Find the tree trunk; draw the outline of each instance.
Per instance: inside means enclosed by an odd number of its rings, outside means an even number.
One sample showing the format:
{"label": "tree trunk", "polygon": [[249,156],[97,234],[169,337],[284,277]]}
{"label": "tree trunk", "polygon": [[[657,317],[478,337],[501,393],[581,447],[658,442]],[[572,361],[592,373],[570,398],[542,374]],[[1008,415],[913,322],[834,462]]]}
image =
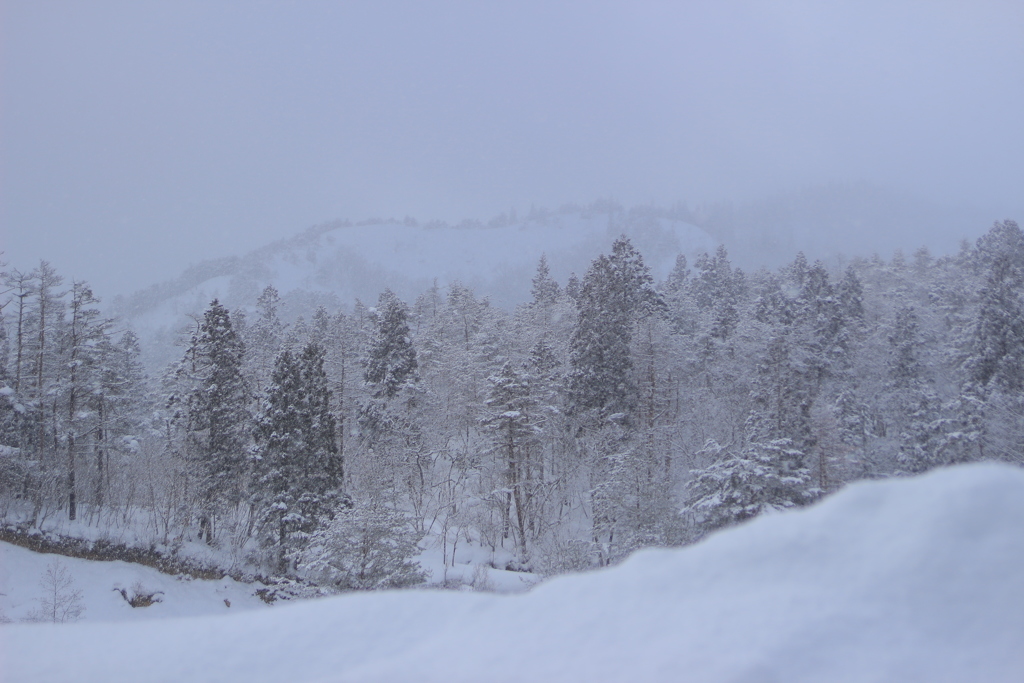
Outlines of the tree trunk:
{"label": "tree trunk", "polygon": [[96,474],[95,503],[98,509],[102,508],[104,503],[105,469],[105,421],[104,401],[101,396],[98,405],[98,415],[99,419],[96,436]]}
{"label": "tree trunk", "polygon": [[74,521],[77,516],[76,481],[75,480],[76,471],[75,466],[75,456],[74,452],[75,446],[75,438],[73,430],[69,430],[67,437],[68,443],[68,477],[67,481],[68,489],[68,508],[69,520]]}

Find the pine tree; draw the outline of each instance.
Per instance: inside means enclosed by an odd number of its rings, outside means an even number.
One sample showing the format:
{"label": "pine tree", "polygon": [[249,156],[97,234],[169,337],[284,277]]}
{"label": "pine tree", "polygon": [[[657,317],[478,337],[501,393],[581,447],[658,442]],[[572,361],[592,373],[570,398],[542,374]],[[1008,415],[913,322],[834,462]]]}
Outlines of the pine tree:
{"label": "pine tree", "polygon": [[750,441],[766,443],[788,438],[794,449],[807,453],[814,445],[811,412],[815,394],[813,375],[808,376],[808,364],[803,362],[788,336],[782,333],[771,339],[765,355],[758,365],[752,398],[753,408],[746,422]]}
{"label": "pine tree", "polygon": [[214,531],[213,522],[218,510],[239,503],[244,488],[250,425],[248,407],[249,391],[241,371],[246,347],[234,332],[228,310],[215,299],[205,313],[190,353],[193,357],[197,383],[188,399],[187,428],[190,454],[199,469],[202,512],[199,534],[212,544]]}
{"label": "pine tree", "polygon": [[995,262],[1005,260],[1010,268],[1018,273],[1024,270],[1024,234],[1017,223],[1012,220],[1006,220],[1002,222],[996,222],[989,231],[978,239],[974,250],[973,267],[979,271],[993,269]]}
{"label": "pine tree", "polygon": [[899,387],[905,387],[910,386],[918,380],[922,371],[922,364],[920,358],[919,318],[912,307],[903,306],[898,309],[896,315],[892,333],[887,337],[891,348],[891,354],[888,365],[889,369],[889,375],[895,385]]}
{"label": "pine tree", "polygon": [[841,314],[848,323],[858,324],[863,323],[864,316],[863,299],[863,287],[853,266],[848,266],[843,277],[837,288],[837,293]]}
{"label": "pine tree", "polygon": [[754,303],[754,316],[757,321],[767,325],[788,327],[793,324],[796,316],[795,303],[783,290],[782,283],[779,277],[769,273],[762,282],[756,299]]}
{"label": "pine tree", "polygon": [[338,501],[342,472],[336,441],[336,422],[330,407],[331,396],[324,367],[324,348],[316,343],[309,343],[297,358],[287,348],[278,356],[256,425],[256,469],[259,509],[258,518],[264,545],[275,550],[276,570],[286,571],[285,559],[288,553],[300,548]]}
{"label": "pine tree", "polygon": [[261,413],[256,423],[257,457],[256,471],[257,491],[263,502],[259,522],[263,532],[264,542],[277,548],[278,569],[284,569],[283,560],[289,536],[295,532],[311,530],[313,521],[299,509],[298,502],[308,459],[307,445],[308,409],[300,368],[290,351],[286,349],[277,358]]}
{"label": "pine tree", "polygon": [[1022,283],[1022,273],[1014,264],[1009,254],[995,256],[990,260],[984,286],[980,294],[981,303],[970,343],[969,356],[965,363],[969,380],[980,387],[992,384],[1004,391],[1018,391],[1024,387],[1024,306],[1018,293]]}
{"label": "pine tree", "polygon": [[277,310],[280,303],[280,297],[277,290],[271,286],[267,286],[257,300],[257,311],[256,320],[247,327],[244,337],[247,353],[247,373],[252,379],[253,389],[257,392],[261,391],[268,381],[286,330],[278,318]]}
{"label": "pine tree", "polygon": [[558,283],[551,277],[546,256],[542,254],[538,266],[537,272],[532,282],[532,298],[534,306],[549,306],[556,303],[561,293]]}
{"label": "pine tree", "polygon": [[639,318],[664,310],[664,303],[654,290],[651,276],[640,255],[624,235],[614,242],[611,256],[600,255],[591,265],[584,279],[577,302],[579,315],[570,343],[570,357],[571,371],[569,377],[570,406],[577,411],[596,409],[601,415],[622,414],[627,415],[634,410],[636,399],[636,388],[632,373],[631,343],[634,325]]}
{"label": "pine tree", "polygon": [[712,464],[694,473],[694,478],[686,485],[690,495],[684,511],[692,517],[698,528],[698,536],[749,519],[769,510],[782,510],[809,503],[815,498],[815,491],[810,485],[810,473],[803,463],[803,453],[793,448],[788,439],[776,439],[764,442],[753,442],[739,452],[720,446],[711,440],[703,450],[713,458]]}
{"label": "pine tree", "polygon": [[95,393],[99,385],[102,359],[100,355],[107,337],[108,322],[99,319],[98,301],[86,284],[76,281],[72,285],[69,306],[70,319],[62,330],[64,339],[62,341],[68,372],[62,391],[66,405],[65,441],[67,452],[67,495],[69,520],[75,520],[77,515],[77,448],[80,438],[95,428],[94,424],[83,429],[81,414],[88,401]]}
{"label": "pine tree", "polygon": [[714,256],[702,253],[694,263],[697,272],[690,284],[692,295],[697,306],[701,309],[711,309],[721,303],[738,298],[743,287],[743,275],[738,271],[734,271],[728,258],[728,253],[724,246],[719,246]]}
{"label": "pine tree", "polygon": [[801,327],[804,334],[801,341],[809,354],[808,359],[812,367],[811,375],[818,385],[830,373],[837,372],[845,359],[846,349],[845,323],[841,304],[832,285],[827,271],[821,262],[817,261],[806,272],[803,278],[804,283],[796,300],[796,323]]}
{"label": "pine tree", "polygon": [[690,272],[687,266],[687,260],[684,254],[677,254],[674,265],[667,278],[664,287],[665,291],[671,295],[684,291],[688,284],[688,277]]}
{"label": "pine tree", "polygon": [[375,316],[376,320],[375,333],[367,352],[364,377],[367,383],[374,387],[374,397],[388,400],[394,397],[405,384],[417,381],[417,367],[416,352],[413,346],[408,321],[407,307],[387,288],[380,296]]}

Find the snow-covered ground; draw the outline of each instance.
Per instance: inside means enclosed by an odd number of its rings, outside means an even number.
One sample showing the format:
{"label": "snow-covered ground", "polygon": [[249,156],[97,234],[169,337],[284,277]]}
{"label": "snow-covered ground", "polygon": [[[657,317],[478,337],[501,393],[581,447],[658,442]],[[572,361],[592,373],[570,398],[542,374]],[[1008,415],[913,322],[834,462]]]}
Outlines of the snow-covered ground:
{"label": "snow-covered ground", "polygon": [[[520,596],[426,590],[353,595],[240,612],[222,607],[223,616],[67,625],[11,624],[0,627],[0,669],[5,681],[249,681],[942,681],[1024,681],[1024,524],[1024,470],[988,464],[940,470],[918,478],[856,484],[810,509],[763,517],[686,549],[641,551],[617,568],[553,579]],[[100,579],[78,577],[84,587]]]}
{"label": "snow-covered ground", "polygon": [[[80,604],[86,609],[81,616],[83,622],[136,620],[169,617],[212,615],[267,606],[254,593],[261,585],[240,583],[228,577],[217,581],[193,579],[186,576],[172,576],[142,565],[120,561],[102,562],[38,553],[6,543],[0,543],[0,614],[15,622],[22,621],[39,608],[46,591],[41,583],[49,567],[55,562],[62,566],[73,583],[64,593],[81,592]],[[124,589],[128,599],[139,591],[149,594],[155,593],[160,601],[146,607],[133,608],[117,589]]]}

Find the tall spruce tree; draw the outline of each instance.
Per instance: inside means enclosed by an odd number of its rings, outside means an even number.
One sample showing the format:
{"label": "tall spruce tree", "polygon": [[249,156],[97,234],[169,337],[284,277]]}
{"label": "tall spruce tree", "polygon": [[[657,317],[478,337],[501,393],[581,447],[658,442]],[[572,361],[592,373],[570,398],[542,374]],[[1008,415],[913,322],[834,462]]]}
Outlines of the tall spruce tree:
{"label": "tall spruce tree", "polygon": [[985,282],[980,294],[981,302],[972,335],[968,357],[965,364],[969,379],[979,388],[991,384],[1000,389],[1010,391],[1019,391],[1024,385],[1024,307],[1019,292],[1023,280],[1021,270],[1016,266],[1010,254],[1001,254],[992,257],[988,264]]}
{"label": "tall spruce tree", "polygon": [[570,341],[570,369],[569,382],[570,407],[577,412],[595,408],[602,415],[622,413],[627,415],[633,411],[637,400],[635,382],[632,376],[633,364],[630,347],[635,323],[641,317],[664,309],[664,304],[653,288],[653,279],[640,254],[624,236],[616,240],[610,256],[600,255],[591,265],[583,281],[577,301],[579,316]]}
{"label": "tall spruce tree", "polygon": [[549,306],[556,303],[561,293],[559,285],[550,275],[550,271],[546,256],[542,254],[538,266],[537,272],[532,281],[532,302],[534,306]]}
{"label": "tall spruce tree", "polygon": [[278,568],[283,571],[286,554],[297,547],[313,532],[322,517],[331,512],[340,487],[342,471],[335,439],[335,420],[330,408],[330,393],[324,368],[324,348],[318,344],[309,343],[297,358],[287,349],[278,356],[261,412],[256,424],[258,496],[261,502],[260,522],[264,543],[275,548]]}
{"label": "tall spruce tree", "polygon": [[280,297],[277,290],[272,286],[267,286],[257,300],[257,310],[256,319],[246,327],[244,338],[247,352],[246,364],[247,375],[252,379],[254,391],[260,392],[268,382],[277,355],[286,331],[278,316],[277,310],[280,303]]}
{"label": "tall spruce tree", "polygon": [[417,381],[417,365],[416,352],[413,346],[408,320],[408,308],[390,289],[385,289],[379,299],[375,317],[376,323],[373,338],[370,343],[365,364],[365,381],[374,387],[374,398],[392,399],[404,384]]}
{"label": "tall spruce tree", "polygon": [[205,313],[192,349],[190,349],[197,382],[188,400],[187,430],[188,452],[198,468],[201,505],[200,536],[212,543],[214,539],[214,521],[219,511],[240,501],[245,485],[250,424],[248,387],[242,373],[245,351],[244,345],[234,331],[228,310],[215,298]]}
{"label": "tall spruce tree", "polygon": [[60,387],[66,409],[64,444],[66,448],[66,476],[68,515],[70,520],[76,520],[78,495],[77,484],[79,450],[82,438],[95,430],[95,413],[88,422],[82,418],[90,400],[100,386],[103,359],[101,355],[108,332],[109,321],[100,320],[100,313],[96,306],[99,302],[85,283],[75,281],[70,291],[69,318],[61,330],[62,334],[61,346],[67,369],[67,375]]}

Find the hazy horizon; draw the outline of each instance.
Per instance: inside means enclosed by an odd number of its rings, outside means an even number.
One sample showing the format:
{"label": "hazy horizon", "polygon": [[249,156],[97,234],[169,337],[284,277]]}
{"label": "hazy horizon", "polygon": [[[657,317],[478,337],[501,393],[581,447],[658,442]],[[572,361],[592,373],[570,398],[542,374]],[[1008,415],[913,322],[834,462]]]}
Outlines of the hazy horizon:
{"label": "hazy horizon", "polygon": [[[427,7],[411,3],[379,3],[364,7],[187,2],[164,6],[109,2],[73,5],[3,1],[0,5],[0,235],[6,260],[23,269],[46,257],[68,277],[87,279],[105,299],[175,276],[190,263],[240,253],[333,219],[414,216],[421,220],[485,219],[506,210],[611,199],[625,205],[747,201],[832,183],[865,183],[902,193],[938,207],[966,207],[988,219],[963,231],[982,232],[994,219],[1021,218],[1024,138],[1017,119],[1024,103],[1024,8],[1005,3],[845,3],[741,2],[682,8],[669,3],[484,6],[453,1]],[[910,241],[926,243],[930,235],[918,226]]]}

